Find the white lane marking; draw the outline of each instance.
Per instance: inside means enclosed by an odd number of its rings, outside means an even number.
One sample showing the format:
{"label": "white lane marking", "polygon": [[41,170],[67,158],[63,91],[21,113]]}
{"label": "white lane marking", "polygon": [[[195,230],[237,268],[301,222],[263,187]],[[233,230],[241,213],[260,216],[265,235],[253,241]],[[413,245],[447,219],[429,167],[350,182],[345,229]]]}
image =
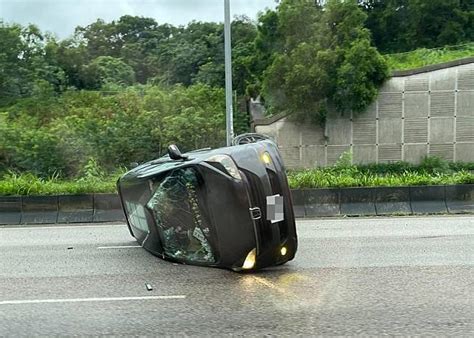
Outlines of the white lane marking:
{"label": "white lane marking", "polygon": [[123,246],[105,246],[97,247],[97,249],[114,249],[131,248],[142,248],[141,246],[137,245],[125,245]]}
{"label": "white lane marking", "polygon": [[366,221],[370,221],[377,222],[391,220],[391,221],[408,220],[418,221],[423,220],[432,221],[430,220],[449,219],[467,219],[472,218],[472,215],[466,214],[453,214],[449,215],[434,215],[430,216],[418,215],[396,216],[371,216],[349,217],[343,217],[339,216],[335,217],[330,216],[328,217],[320,217],[296,218],[295,220],[297,224],[300,223],[329,222],[336,222]]}
{"label": "white lane marking", "polygon": [[98,225],[79,225],[57,226],[53,225],[49,226],[27,226],[29,227],[21,226],[0,226],[0,229],[5,230],[26,230],[47,229],[61,229],[82,228],[99,228],[120,227],[126,227],[126,224],[121,223],[121,224]]}
{"label": "white lane marking", "polygon": [[184,299],[187,297],[184,295],[170,295],[168,296],[153,296],[131,297],[115,297],[93,298],[83,298],[61,299],[49,299],[27,300],[18,300],[0,301],[0,305],[7,305],[30,304],[55,303],[66,303],[89,302],[102,302],[125,301],[148,300],[157,300],[180,299]]}

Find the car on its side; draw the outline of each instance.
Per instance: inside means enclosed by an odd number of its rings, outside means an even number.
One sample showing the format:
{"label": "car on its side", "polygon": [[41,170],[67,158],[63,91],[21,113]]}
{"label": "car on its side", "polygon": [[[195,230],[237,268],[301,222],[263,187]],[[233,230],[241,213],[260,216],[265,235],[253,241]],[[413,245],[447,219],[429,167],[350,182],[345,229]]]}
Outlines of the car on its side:
{"label": "car on its side", "polygon": [[174,144],[169,147],[168,155],[136,167],[121,177],[117,183],[118,189],[130,232],[142,247],[161,258],[178,263],[227,268],[237,271],[261,269],[265,267],[283,264],[294,258],[297,248],[297,236],[290,192],[282,159],[276,145],[269,139],[260,139],[256,142],[215,149],[204,149],[182,154]]}

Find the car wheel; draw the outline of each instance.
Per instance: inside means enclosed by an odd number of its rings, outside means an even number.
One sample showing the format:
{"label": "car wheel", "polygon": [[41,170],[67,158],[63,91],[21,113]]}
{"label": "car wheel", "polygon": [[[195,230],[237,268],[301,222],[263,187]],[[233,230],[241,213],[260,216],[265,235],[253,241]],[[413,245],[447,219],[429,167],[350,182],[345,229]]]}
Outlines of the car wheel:
{"label": "car wheel", "polygon": [[232,141],[232,145],[240,145],[254,143],[265,140],[270,140],[272,139],[268,136],[262,134],[254,133],[246,133],[236,136]]}

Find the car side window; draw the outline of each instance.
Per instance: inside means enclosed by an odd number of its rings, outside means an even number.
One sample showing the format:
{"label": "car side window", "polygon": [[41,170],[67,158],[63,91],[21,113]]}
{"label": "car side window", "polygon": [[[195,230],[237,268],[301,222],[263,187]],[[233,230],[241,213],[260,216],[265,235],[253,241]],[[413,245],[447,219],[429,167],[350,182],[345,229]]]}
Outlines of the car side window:
{"label": "car side window", "polygon": [[129,201],[125,201],[125,206],[126,208],[129,221],[132,226],[144,231],[147,232],[149,231],[146,217],[145,210],[143,205],[137,202]]}

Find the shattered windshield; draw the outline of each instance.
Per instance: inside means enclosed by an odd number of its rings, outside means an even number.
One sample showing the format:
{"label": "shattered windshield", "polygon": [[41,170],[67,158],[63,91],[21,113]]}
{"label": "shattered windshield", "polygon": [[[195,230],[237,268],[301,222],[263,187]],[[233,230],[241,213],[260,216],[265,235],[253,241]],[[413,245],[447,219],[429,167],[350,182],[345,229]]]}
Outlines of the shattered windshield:
{"label": "shattered windshield", "polygon": [[158,187],[147,205],[152,212],[157,226],[162,238],[164,253],[170,257],[178,259],[185,259],[193,262],[212,263],[216,261],[209,239],[211,232],[204,202],[200,196],[200,192],[203,187],[203,183],[195,169],[191,168],[182,168],[173,171],[170,175],[160,182]]}

